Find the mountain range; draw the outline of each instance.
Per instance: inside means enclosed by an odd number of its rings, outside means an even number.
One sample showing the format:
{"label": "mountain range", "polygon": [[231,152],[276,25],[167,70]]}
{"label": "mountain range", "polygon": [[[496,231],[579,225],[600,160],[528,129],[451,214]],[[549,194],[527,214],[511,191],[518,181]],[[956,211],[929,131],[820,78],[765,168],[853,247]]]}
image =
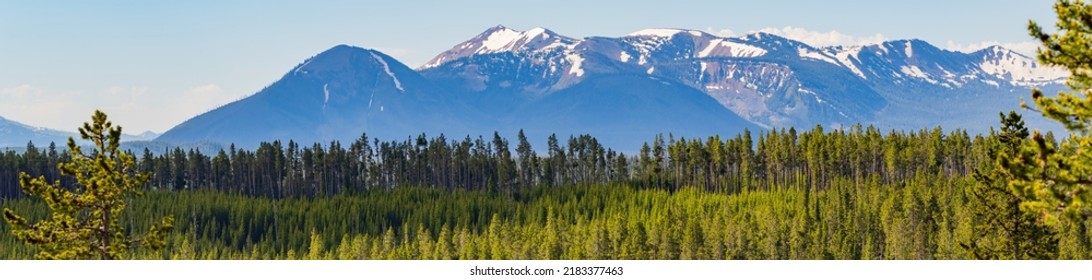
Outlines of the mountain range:
{"label": "mountain range", "polygon": [[[658,134],[690,138],[789,127],[808,128],[818,125],[837,128],[858,123],[888,129],[919,129],[937,126],[983,133],[996,124],[999,111],[1016,110],[1022,97],[1027,99],[1032,86],[1051,92],[1064,87],[1066,71],[1039,66],[1033,58],[996,46],[969,53],[947,51],[920,40],[899,40],[860,46],[817,47],[768,33],[755,33],[737,37],[722,37],[699,31],[676,29],[648,29],[617,37],[571,38],[539,27],[521,32],[498,25],[442,53],[415,70],[376,50],[340,45],[305,60],[269,86],[248,97],[194,117],[162,134],[155,141],[167,143],[231,143],[250,148],[262,141],[291,139],[302,143],[357,140],[363,133],[372,138],[397,141],[423,133],[431,137],[443,134],[449,139],[500,133],[509,137],[522,129],[534,141],[543,141],[551,133],[563,138],[576,134],[592,134],[608,147],[632,152]],[[1061,131],[1060,127],[1034,114],[1026,114],[1029,127]]]}
{"label": "mountain range", "polygon": [[[51,142],[59,147],[64,147],[69,137],[80,139],[77,133],[47,128],[30,126],[22,123],[0,117],[0,148],[25,148],[29,144],[33,144],[38,148],[47,147]],[[153,140],[159,136],[159,134],[149,131],[139,134],[122,134],[122,141],[148,141]]]}

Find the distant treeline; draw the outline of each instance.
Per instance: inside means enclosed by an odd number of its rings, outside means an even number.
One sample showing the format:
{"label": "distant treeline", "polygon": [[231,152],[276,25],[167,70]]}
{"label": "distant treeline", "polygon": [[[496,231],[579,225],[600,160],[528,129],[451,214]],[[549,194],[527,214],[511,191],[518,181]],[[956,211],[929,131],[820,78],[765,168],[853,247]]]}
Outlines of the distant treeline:
{"label": "distant treeline", "polygon": [[[617,182],[630,183],[647,188],[674,190],[686,185],[699,186],[707,191],[730,194],[746,190],[767,190],[798,186],[824,190],[835,179],[864,180],[876,175],[885,183],[899,182],[918,173],[964,176],[984,157],[983,136],[970,137],[963,131],[944,133],[939,128],[914,132],[883,132],[873,127],[855,126],[844,130],[824,130],[821,126],[802,134],[793,129],[778,129],[754,136],[749,131],[731,138],[688,139],[660,136],[645,144],[637,154],[627,155],[603,146],[591,135],[573,136],[563,141],[551,135],[544,154],[538,154],[521,132],[515,144],[495,133],[491,139],[480,137],[455,140],[440,136],[432,138],[421,135],[414,139],[384,142],[363,135],[355,142],[302,145],[291,141],[262,143],[255,151],[231,148],[210,153],[196,149],[135,152],[140,171],[154,173],[148,189],[210,189],[228,193],[275,198],[290,197],[319,197],[404,186],[417,186],[507,193],[540,185],[552,186]],[[22,198],[18,182],[18,172],[69,182],[58,176],[57,165],[69,156],[51,143],[47,149],[29,144],[23,154],[10,151],[0,154],[0,198]]]}

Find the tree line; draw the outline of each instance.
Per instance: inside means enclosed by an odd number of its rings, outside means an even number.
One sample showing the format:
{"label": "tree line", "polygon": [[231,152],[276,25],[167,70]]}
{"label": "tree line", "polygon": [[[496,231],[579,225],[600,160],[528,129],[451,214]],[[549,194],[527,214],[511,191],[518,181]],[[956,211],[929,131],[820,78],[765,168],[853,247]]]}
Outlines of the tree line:
{"label": "tree line", "polygon": [[[1013,258],[1089,258],[1088,227],[1082,223],[1063,228],[1035,228],[1035,219],[1021,231],[986,217],[1004,217],[1015,209],[1003,188],[984,177],[999,178],[993,160],[1011,142],[1028,136],[1016,133],[1023,125],[1016,116],[1000,133],[970,137],[964,130],[945,133],[940,129],[882,133],[874,127],[853,126],[847,129],[771,130],[753,138],[749,132],[725,140],[717,136],[696,140],[656,137],[632,157],[603,147],[591,136],[571,137],[562,145],[552,137],[544,155],[540,155],[520,136],[512,156],[507,140],[495,134],[492,141],[467,138],[457,141],[421,136],[411,140],[382,142],[362,137],[345,148],[335,141],[327,146],[266,143],[254,151],[229,148],[210,157],[196,150],[152,154],[147,150],[135,160],[138,170],[151,172],[145,196],[131,203],[132,210],[123,220],[131,231],[153,226],[151,217],[173,216],[175,229],[162,252],[132,253],[139,258],[280,259],[308,258],[395,259],[437,258],[442,259],[604,258],[645,259],[918,259]],[[65,160],[62,153],[30,147],[22,154],[4,153],[4,160],[27,166]],[[48,217],[48,210],[32,200],[8,195],[3,204],[37,219]],[[9,258],[24,258],[34,253],[6,234],[0,240]],[[1041,252],[1022,253],[1007,248],[1042,248]]]}
{"label": "tree line", "polygon": [[[676,190],[684,186],[700,186],[707,191],[730,194],[748,190],[767,190],[796,186],[825,190],[835,178],[862,180],[876,174],[886,183],[898,182],[919,172],[957,176],[967,175],[985,155],[982,136],[971,138],[964,130],[945,133],[939,128],[909,132],[892,131],[884,133],[872,126],[830,130],[818,126],[801,134],[792,128],[766,131],[754,137],[749,131],[728,139],[714,136],[703,139],[691,139],[657,136],[631,156],[603,146],[589,135],[573,136],[562,142],[552,135],[541,155],[520,132],[513,150],[508,139],[496,134],[488,141],[482,137],[451,140],[442,135],[430,139],[424,135],[400,141],[381,141],[363,136],[346,146],[336,141],[326,144],[301,145],[293,141],[261,143],[255,150],[237,149],[233,146],[213,153],[177,148],[156,153],[146,149],[136,155],[136,170],[153,174],[145,187],[164,190],[209,189],[230,193],[274,198],[293,197],[320,197],[405,186],[423,186],[447,189],[482,190],[504,194],[533,187],[609,183],[630,183],[649,188]],[[53,145],[43,150],[29,143],[24,153],[8,151],[0,155],[0,198],[22,198],[18,183],[19,171],[45,176],[49,180],[67,180],[56,171],[57,163],[66,161],[68,156]]]}

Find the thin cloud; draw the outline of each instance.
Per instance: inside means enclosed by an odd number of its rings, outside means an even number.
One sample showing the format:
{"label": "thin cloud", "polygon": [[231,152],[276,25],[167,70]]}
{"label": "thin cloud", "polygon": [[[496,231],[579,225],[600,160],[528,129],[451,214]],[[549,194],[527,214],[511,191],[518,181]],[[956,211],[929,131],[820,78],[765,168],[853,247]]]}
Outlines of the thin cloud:
{"label": "thin cloud", "polygon": [[976,43],[962,44],[949,40],[946,44],[945,49],[967,53],[974,52],[992,46],[1000,46],[1002,47],[1030,57],[1034,57],[1037,51],[1037,49],[1040,45],[1034,42],[1029,41],[1021,42],[1011,42],[985,41]]}
{"label": "thin cloud", "polygon": [[25,84],[17,86],[8,88],[0,88],[0,98],[7,100],[11,98],[24,98],[30,96],[37,96],[41,94],[42,90],[38,88],[32,86],[28,84]]}
{"label": "thin cloud", "polygon": [[736,32],[730,29],[715,29],[711,27],[707,27],[704,31],[711,34],[722,37],[733,37],[737,36]]}
{"label": "thin cloud", "polygon": [[882,34],[876,34],[862,37],[845,34],[835,30],[824,32],[813,31],[802,28],[790,26],[786,26],[782,28],[766,28],[748,33],[761,32],[768,33],[803,42],[809,45],[817,47],[836,46],[844,46],[865,45],[881,43],[890,40]]}
{"label": "thin cloud", "polygon": [[[216,84],[204,84],[187,89],[178,94],[165,94],[161,92],[150,92],[146,94],[139,91],[140,87],[135,87],[127,94],[133,98],[131,103],[121,102],[115,102],[113,106],[109,106],[108,110],[115,111],[119,119],[118,123],[127,122],[129,127],[137,128],[132,130],[127,130],[127,133],[141,133],[149,130],[161,133],[182,122],[192,117],[209,111],[225,104],[238,100],[241,96],[229,94],[220,86]],[[117,97],[123,98],[124,94]]]}
{"label": "thin cloud", "polygon": [[129,99],[141,97],[149,91],[148,87],[129,86],[128,88],[114,85],[104,90],[107,96],[114,98],[129,98]]}
{"label": "thin cloud", "polygon": [[[238,100],[240,96],[228,94],[222,87],[216,84],[204,84],[186,89],[179,94],[166,94],[161,90],[151,90],[140,87],[131,87],[118,93],[118,86],[107,89],[108,95],[115,99],[112,103],[107,105],[104,109],[119,117],[117,123],[126,125],[127,133],[139,133],[150,130],[162,133],[166,130],[192,117],[206,112],[228,103]],[[127,129],[131,127],[136,129]]]}
{"label": "thin cloud", "polygon": [[208,97],[215,98],[216,95],[222,93],[223,89],[219,86],[215,84],[206,84],[208,85],[203,85],[192,88],[186,91],[186,95],[190,97]]}
{"label": "thin cloud", "polygon": [[176,94],[168,94],[164,91],[142,86],[128,86],[116,85],[94,91],[68,91],[24,85],[0,89],[0,116],[33,126],[72,131],[86,120],[96,108],[107,113],[115,124],[122,125],[125,133],[139,133],[149,130],[162,132],[183,121],[196,115],[237,100],[243,96],[229,94],[217,84],[206,84],[193,87]]}
{"label": "thin cloud", "polygon": [[85,120],[75,117],[77,112],[82,113],[81,107],[87,107],[82,104],[82,92],[70,91],[57,91],[25,84],[7,88],[0,88],[0,99],[4,100],[0,104],[0,116],[10,120],[37,127],[42,127],[72,131]]}
{"label": "thin cloud", "polygon": [[190,88],[181,95],[181,98],[175,101],[177,110],[175,115],[179,115],[179,120],[175,121],[175,124],[181,122],[190,117],[198,115],[237,100],[242,97],[225,93],[224,89],[218,85],[214,84],[207,84]]}

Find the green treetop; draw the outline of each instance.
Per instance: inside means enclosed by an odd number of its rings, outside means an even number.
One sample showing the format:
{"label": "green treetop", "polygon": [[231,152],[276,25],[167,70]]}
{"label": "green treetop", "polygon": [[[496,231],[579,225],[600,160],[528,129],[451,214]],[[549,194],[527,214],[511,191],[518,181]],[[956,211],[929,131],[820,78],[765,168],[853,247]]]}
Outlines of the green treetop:
{"label": "green treetop", "polygon": [[1023,145],[1018,153],[1002,156],[1001,160],[1005,164],[1013,179],[1008,186],[1024,200],[1020,207],[1038,214],[1048,224],[1056,225],[1060,222],[1079,221],[1092,217],[1092,207],[1087,203],[1092,202],[1092,130],[1092,47],[1092,7],[1082,1],[1060,0],[1054,5],[1058,19],[1056,33],[1047,34],[1035,21],[1029,22],[1029,34],[1042,43],[1037,58],[1044,66],[1063,67],[1070,73],[1067,83],[1070,91],[1063,91],[1052,97],[1045,96],[1040,90],[1035,89],[1032,96],[1036,107],[1044,116],[1062,123],[1072,134],[1057,144],[1037,131],[1032,133],[1031,140]]}
{"label": "green treetop", "polygon": [[[1052,259],[1056,257],[1058,242],[1050,228],[1038,222],[1038,215],[1019,209],[1021,199],[1008,188],[1008,182],[1013,179],[1006,176],[1004,164],[991,160],[985,160],[974,171],[974,178],[979,182],[967,190],[971,202],[969,208],[974,216],[974,230],[970,240],[962,245],[977,259]],[[1027,140],[1029,134],[1020,115],[1010,111],[1007,115],[1001,114],[1002,127],[1000,133],[991,136],[986,144],[988,159],[994,159],[1003,154],[1015,154]]]}
{"label": "green treetop", "polygon": [[32,196],[41,197],[53,212],[49,219],[31,223],[9,209],[4,209],[4,218],[13,228],[12,233],[29,244],[37,246],[39,252],[36,257],[42,259],[117,259],[126,258],[130,250],[142,247],[154,250],[164,247],[163,233],[172,227],[173,217],[166,217],[160,223],[151,227],[147,233],[139,235],[130,233],[120,222],[123,211],[126,207],[126,198],[131,195],[140,195],[138,188],[150,179],[150,174],[136,172],[133,155],[118,150],[122,128],[109,122],[105,113],[96,110],[92,118],[92,123],[85,123],[79,130],[81,138],[92,143],[92,152],[86,155],[72,137],[67,142],[72,161],[58,164],[61,175],[75,177],[76,185],[63,186],[59,180],[49,185],[44,176],[33,178],[25,173],[20,173],[20,184],[23,191]]}

